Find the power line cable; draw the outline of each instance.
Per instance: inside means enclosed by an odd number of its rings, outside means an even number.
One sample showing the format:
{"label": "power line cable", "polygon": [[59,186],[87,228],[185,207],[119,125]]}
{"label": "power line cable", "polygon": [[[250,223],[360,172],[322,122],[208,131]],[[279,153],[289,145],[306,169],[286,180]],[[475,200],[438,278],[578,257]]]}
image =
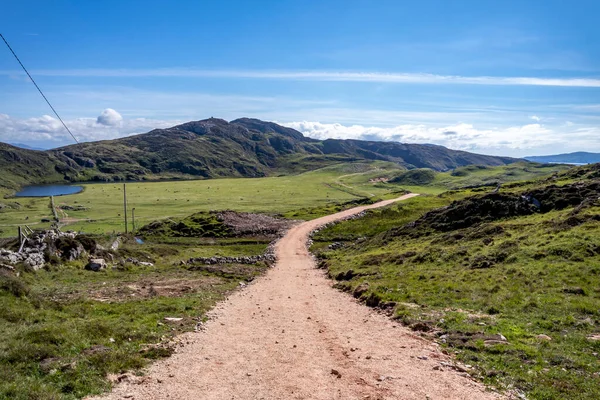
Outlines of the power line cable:
{"label": "power line cable", "polygon": [[12,48],[1,33],[0,36],[3,40],[7,46],[22,68],[28,76],[39,92],[59,120],[67,131],[75,141],[78,145],[79,143],[76,138],[70,130],[46,97],[33,78],[18,57]]}

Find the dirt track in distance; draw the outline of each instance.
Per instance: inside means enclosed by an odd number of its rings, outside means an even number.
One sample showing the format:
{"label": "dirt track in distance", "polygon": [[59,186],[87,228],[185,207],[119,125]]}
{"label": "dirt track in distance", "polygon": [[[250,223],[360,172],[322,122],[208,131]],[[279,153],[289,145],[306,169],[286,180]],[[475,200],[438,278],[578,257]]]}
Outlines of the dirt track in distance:
{"label": "dirt track in distance", "polygon": [[246,288],[233,294],[214,309],[202,332],[185,334],[178,337],[181,346],[173,356],[152,365],[144,377],[126,379],[104,398],[109,399],[263,399],[267,400],[308,399],[370,400],[381,399],[498,399],[503,397],[486,390],[481,384],[449,368],[434,369],[443,361],[449,361],[436,344],[420,338],[387,317],[359,303],[347,294],[334,290],[322,271],[316,268],[306,246],[309,233],[321,225],[373,208],[380,207],[415,196],[408,195],[395,199],[356,208],[297,225],[276,244],[277,265]]}

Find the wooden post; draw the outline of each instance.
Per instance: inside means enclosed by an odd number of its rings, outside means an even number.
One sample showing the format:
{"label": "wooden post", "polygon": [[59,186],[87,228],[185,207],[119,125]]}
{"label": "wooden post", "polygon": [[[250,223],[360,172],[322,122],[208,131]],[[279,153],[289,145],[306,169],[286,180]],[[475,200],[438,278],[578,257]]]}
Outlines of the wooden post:
{"label": "wooden post", "polygon": [[135,208],[136,207],[132,208],[132,224],[133,228],[132,233],[134,233],[134,235],[136,231],[135,218]]}
{"label": "wooden post", "polygon": [[126,188],[126,184],[123,184],[124,203],[124,217],[125,231],[126,235],[128,233],[128,229],[127,210],[127,205]]}

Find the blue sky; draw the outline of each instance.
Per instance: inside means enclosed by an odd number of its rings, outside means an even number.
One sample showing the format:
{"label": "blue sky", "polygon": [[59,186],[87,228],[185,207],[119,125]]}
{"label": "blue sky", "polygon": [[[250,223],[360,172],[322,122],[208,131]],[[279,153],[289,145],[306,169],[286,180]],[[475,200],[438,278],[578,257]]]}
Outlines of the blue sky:
{"label": "blue sky", "polygon": [[[335,137],[439,144],[475,152],[519,156],[583,150],[600,152],[600,24],[600,2],[583,0],[563,1],[347,1],[113,1],[5,1],[0,18],[0,29],[80,141],[113,138],[213,116],[229,119],[247,116],[276,121],[318,138]],[[0,140],[47,148],[70,143],[67,135],[6,48],[0,49]]]}

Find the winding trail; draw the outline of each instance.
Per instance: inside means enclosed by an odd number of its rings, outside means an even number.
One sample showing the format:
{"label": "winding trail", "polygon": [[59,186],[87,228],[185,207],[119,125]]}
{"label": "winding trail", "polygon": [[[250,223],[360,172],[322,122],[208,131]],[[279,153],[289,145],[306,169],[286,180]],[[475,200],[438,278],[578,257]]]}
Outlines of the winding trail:
{"label": "winding trail", "polygon": [[117,385],[104,399],[200,399],[204,400],[241,399],[323,399],[356,400],[395,399],[497,399],[502,398],[463,374],[447,368],[437,369],[441,361],[449,361],[436,344],[420,338],[387,317],[359,303],[346,294],[331,288],[331,282],[315,267],[306,245],[309,233],[321,225],[353,215],[367,209],[379,207],[410,198],[415,194],[366,206],[358,207],[294,226],[276,245],[277,265],[243,290],[235,292],[213,310],[203,332],[185,334],[178,337],[180,346],[172,357],[153,364],[143,378],[130,378]]}

